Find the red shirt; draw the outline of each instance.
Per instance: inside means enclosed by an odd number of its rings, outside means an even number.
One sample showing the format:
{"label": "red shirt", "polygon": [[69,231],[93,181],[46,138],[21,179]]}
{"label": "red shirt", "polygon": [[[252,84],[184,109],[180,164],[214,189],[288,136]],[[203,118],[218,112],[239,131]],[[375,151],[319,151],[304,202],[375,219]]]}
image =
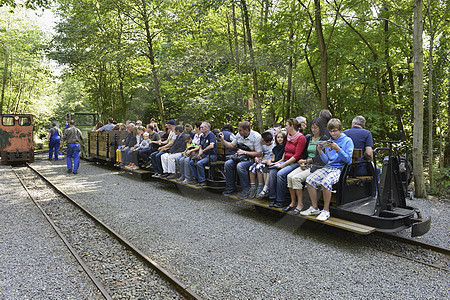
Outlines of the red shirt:
{"label": "red shirt", "polygon": [[293,155],[297,161],[300,159],[304,151],[304,149],[306,145],[306,139],[304,135],[300,135],[294,142],[287,141],[285,147],[284,161],[285,160],[289,160]]}

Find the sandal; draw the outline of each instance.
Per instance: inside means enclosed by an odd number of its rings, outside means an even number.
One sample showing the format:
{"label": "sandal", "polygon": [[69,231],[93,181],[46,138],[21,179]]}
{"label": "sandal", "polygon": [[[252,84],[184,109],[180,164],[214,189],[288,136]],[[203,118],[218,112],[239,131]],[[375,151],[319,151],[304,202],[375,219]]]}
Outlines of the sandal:
{"label": "sandal", "polygon": [[300,208],[300,209],[296,207],[291,213],[292,215],[296,215],[300,214],[300,213],[303,208]]}
{"label": "sandal", "polygon": [[295,209],[296,206],[290,206],[290,205],[282,209],[284,212],[288,212]]}

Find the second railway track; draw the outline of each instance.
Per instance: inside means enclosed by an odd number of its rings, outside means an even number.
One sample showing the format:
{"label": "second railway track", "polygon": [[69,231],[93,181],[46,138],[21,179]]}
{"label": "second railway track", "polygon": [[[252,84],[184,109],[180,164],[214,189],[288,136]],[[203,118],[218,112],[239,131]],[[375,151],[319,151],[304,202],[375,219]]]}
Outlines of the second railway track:
{"label": "second railway track", "polygon": [[80,263],[106,299],[121,299],[125,298],[150,299],[176,299],[180,298],[193,299],[201,299],[193,291],[123,238],[55,187],[39,173],[30,166],[13,169],[19,179],[30,196],[46,216],[50,223],[54,225],[57,232]]}

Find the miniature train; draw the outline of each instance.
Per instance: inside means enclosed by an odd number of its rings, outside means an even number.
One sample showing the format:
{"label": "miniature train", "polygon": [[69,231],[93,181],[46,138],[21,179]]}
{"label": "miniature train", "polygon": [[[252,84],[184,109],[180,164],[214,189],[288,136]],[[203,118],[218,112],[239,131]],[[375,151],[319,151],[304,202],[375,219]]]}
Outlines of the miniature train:
{"label": "miniature train", "polygon": [[[377,190],[378,177],[372,162],[359,160],[362,155],[362,151],[356,148],[353,154],[353,162],[345,166],[338,182],[334,187],[334,192],[332,198],[331,213],[332,217],[323,223],[362,234],[368,234],[376,231],[383,232],[396,232],[411,228],[411,236],[419,236],[428,232],[431,224],[431,218],[423,218],[419,210],[406,205],[406,196],[409,177],[404,181],[399,170],[400,156],[393,147],[393,143],[389,141],[389,148],[377,148],[375,152],[386,150],[390,153],[384,158],[380,181]],[[116,148],[121,144],[127,133],[123,131],[112,131],[108,132],[89,132],[88,147],[88,157],[100,162],[115,163]],[[217,162],[211,163],[207,166],[207,189],[219,191],[225,187],[223,165],[226,158],[226,149],[219,144],[219,158]],[[279,208],[269,207],[267,200],[245,199],[244,200],[257,206],[282,212]],[[354,175],[357,164],[366,164],[369,176],[358,176]],[[151,171],[134,170],[126,170],[135,174],[151,174]],[[295,215],[310,220],[315,222],[315,218]],[[165,180],[180,184],[174,180],[159,178]],[[187,185],[198,190],[199,187]],[[308,198],[307,193],[302,193]],[[236,196],[229,196],[236,199]]]}
{"label": "miniature train", "polygon": [[32,162],[34,161],[34,145],[33,138],[34,126],[33,115],[29,114],[0,114],[0,150],[1,162],[6,164]]}

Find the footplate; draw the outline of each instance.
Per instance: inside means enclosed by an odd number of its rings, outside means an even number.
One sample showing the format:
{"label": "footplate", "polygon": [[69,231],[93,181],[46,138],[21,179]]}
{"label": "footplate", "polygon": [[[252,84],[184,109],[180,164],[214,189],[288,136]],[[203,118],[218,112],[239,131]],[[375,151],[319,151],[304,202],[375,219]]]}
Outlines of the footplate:
{"label": "footplate", "polygon": [[411,234],[412,237],[415,237],[423,235],[429,231],[430,229],[431,223],[431,219],[432,218],[428,217],[424,219],[414,219],[412,220],[413,222],[411,226],[412,229]]}

